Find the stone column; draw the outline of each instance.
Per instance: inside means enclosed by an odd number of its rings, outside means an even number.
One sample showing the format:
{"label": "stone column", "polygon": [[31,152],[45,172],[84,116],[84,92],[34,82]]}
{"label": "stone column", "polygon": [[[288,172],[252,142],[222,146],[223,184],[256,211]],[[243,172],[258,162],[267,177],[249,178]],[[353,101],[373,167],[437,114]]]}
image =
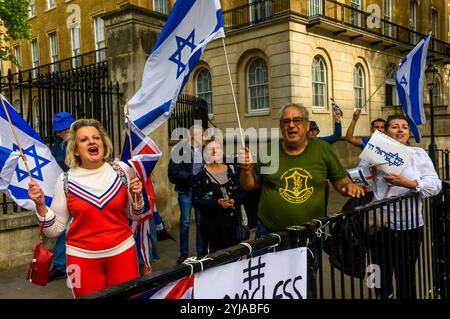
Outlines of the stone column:
{"label": "stone column", "polygon": [[[102,15],[104,20],[107,48],[108,67],[111,81],[119,83],[120,90],[123,94],[122,104],[127,102],[136,92],[140,88],[144,66],[166,21],[166,16],[149,10],[128,4],[116,10]],[[157,208],[169,229],[178,218],[178,210],[172,209],[177,207],[172,184],[168,182],[167,172],[170,153],[169,148],[168,127],[166,123],[150,134],[150,136],[161,150],[163,154],[154,171],[153,176],[157,186]],[[117,112],[121,122],[124,123],[123,106]],[[126,134],[122,127],[121,136],[122,142]]]}

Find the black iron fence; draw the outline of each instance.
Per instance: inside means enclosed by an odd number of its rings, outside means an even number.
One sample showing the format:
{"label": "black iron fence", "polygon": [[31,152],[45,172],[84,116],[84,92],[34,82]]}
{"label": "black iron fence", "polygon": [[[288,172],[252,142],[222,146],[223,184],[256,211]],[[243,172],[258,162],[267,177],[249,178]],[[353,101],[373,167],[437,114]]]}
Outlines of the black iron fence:
{"label": "black iron fence", "polygon": [[[76,57],[78,68],[73,68],[73,58],[63,60],[29,70],[13,73],[9,69],[7,75],[0,74],[0,92],[8,99],[15,109],[39,135],[45,143],[50,144],[57,138],[52,130],[52,118],[57,112],[67,111],[71,113],[75,119],[84,118],[94,118],[100,121],[111,137],[116,151],[121,149],[121,130],[123,126],[123,121],[119,115],[122,107],[121,94],[118,83],[113,84],[109,79],[107,61],[96,62],[97,55],[104,51],[95,51]],[[17,212],[17,206],[4,195],[1,203],[3,215],[10,211]]]}
{"label": "black iron fence", "polygon": [[[443,181],[443,190],[439,195],[432,198],[422,199],[415,193],[366,204],[301,225],[288,228],[286,232],[271,234],[262,238],[246,242],[255,252],[275,246],[279,250],[305,246],[309,247],[308,260],[308,298],[357,299],[397,298],[437,299],[450,297],[450,183]],[[120,285],[103,290],[90,295],[84,298],[130,298],[148,290],[162,286],[200,271],[237,260],[249,254],[249,248],[245,245],[239,244],[209,255],[201,264],[177,265]]]}
{"label": "black iron fence", "polygon": [[[404,27],[389,20],[380,18],[378,23],[367,23],[374,22],[373,13],[363,11],[359,7],[350,5],[334,0],[255,0],[247,4],[224,11],[223,15],[225,28],[229,31],[236,30],[250,26],[255,25],[284,16],[296,16],[311,24],[316,23],[321,19],[357,30],[360,30],[375,35],[387,40],[392,40],[409,45],[415,45],[423,39],[425,35],[410,28]],[[433,37],[430,44],[430,51],[445,56],[450,57],[450,44],[446,42]]]}
{"label": "black iron fence", "polygon": [[202,126],[205,131],[208,127],[208,113],[207,102],[203,99],[185,94],[181,94],[179,97],[168,122],[168,133],[169,139],[178,139],[184,133],[179,129],[189,129],[192,125],[198,121],[198,124]]}
{"label": "black iron fence", "polygon": [[439,166],[438,173],[441,179],[445,181],[450,181],[450,150],[439,149],[437,150],[438,166]]}

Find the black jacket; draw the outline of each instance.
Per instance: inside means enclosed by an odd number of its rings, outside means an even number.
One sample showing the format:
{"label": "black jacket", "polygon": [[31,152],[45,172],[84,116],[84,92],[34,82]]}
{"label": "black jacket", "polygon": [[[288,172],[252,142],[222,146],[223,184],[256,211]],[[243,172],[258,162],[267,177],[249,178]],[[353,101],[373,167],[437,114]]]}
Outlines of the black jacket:
{"label": "black jacket", "polygon": [[[191,191],[193,181],[194,177],[192,173],[193,171],[193,164],[194,148],[188,143],[184,142],[176,145],[173,149],[171,158],[169,162],[168,173],[168,178],[171,183],[175,184],[175,191],[183,193]],[[184,149],[187,149],[189,146],[191,151],[190,157],[190,161],[186,162],[182,161],[179,163],[175,163],[172,159],[176,156],[182,158]]]}

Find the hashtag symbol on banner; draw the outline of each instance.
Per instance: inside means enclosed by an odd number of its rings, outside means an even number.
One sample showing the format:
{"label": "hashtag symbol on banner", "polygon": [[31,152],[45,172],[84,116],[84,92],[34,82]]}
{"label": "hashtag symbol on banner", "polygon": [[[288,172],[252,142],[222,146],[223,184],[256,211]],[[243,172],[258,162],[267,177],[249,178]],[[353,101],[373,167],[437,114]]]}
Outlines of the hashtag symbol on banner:
{"label": "hashtag symbol on banner", "polygon": [[[244,269],[242,273],[248,273],[248,277],[245,278],[243,282],[244,283],[248,282],[249,286],[249,291],[253,290],[252,289],[252,282],[257,279],[257,288],[261,287],[260,286],[260,280],[266,275],[260,271],[265,267],[265,263],[261,263],[261,257],[258,258],[258,263],[254,266],[252,268],[252,259],[249,259],[248,264],[248,268]],[[252,276],[252,271],[254,271],[257,273]]]}

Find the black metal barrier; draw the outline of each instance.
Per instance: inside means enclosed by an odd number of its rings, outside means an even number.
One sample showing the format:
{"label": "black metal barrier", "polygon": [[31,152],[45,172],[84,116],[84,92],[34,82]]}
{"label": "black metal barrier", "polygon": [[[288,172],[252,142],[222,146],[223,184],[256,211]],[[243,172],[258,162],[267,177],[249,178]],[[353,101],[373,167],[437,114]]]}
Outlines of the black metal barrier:
{"label": "black metal barrier", "polygon": [[302,225],[289,227],[285,232],[273,234],[219,251],[208,256],[202,263],[191,263],[192,267],[184,264],[174,266],[110,288],[85,296],[84,299],[129,298],[201,271],[238,260],[249,255],[250,251],[255,252],[272,247],[277,251],[298,247],[308,246],[308,298],[331,299],[401,299],[405,298],[430,299],[442,299],[450,297],[450,183],[443,181],[443,190],[439,195],[432,198],[420,199],[416,193],[393,197],[380,201],[370,202],[371,198],[353,199],[346,205],[348,209],[321,219],[316,219]]}

